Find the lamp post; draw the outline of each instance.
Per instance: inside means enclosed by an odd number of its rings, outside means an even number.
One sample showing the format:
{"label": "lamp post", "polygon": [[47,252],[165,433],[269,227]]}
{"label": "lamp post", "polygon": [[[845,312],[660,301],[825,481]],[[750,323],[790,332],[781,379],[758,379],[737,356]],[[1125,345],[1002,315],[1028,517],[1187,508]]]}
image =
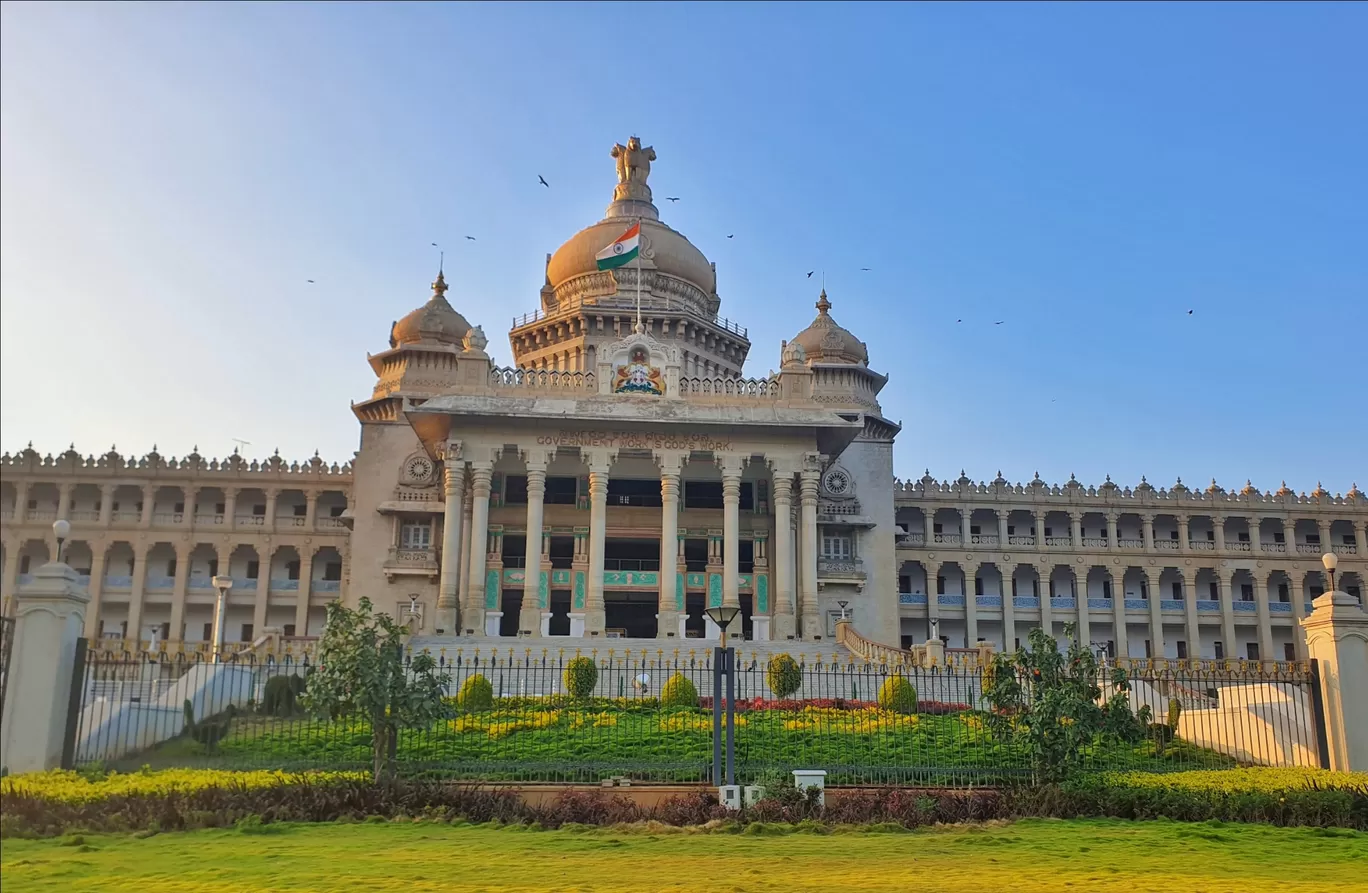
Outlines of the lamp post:
{"label": "lamp post", "polygon": [[[734,761],[734,700],[735,696],[734,649],[726,646],[727,628],[740,612],[739,606],[729,605],[718,605],[706,609],[705,614],[717,624],[721,632],[719,646],[714,650],[713,672],[713,779],[716,786],[735,784]],[[724,737],[725,741],[725,765],[723,761]],[[725,732],[723,727],[725,702]]]}
{"label": "lamp post", "polygon": [[212,660],[216,663],[220,662],[225,632],[226,611],[228,594],[234,584],[231,576],[217,575],[212,578],[212,584],[217,593],[212,631]]}
{"label": "lamp post", "polygon": [[70,523],[64,519],[54,521],[52,528],[56,539],[57,547],[55,559],[56,563],[62,563],[62,553],[64,544],[70,533]]}
{"label": "lamp post", "polygon": [[1335,573],[1337,566],[1337,555],[1332,551],[1323,554],[1321,560],[1324,567],[1328,574],[1329,586],[1328,591],[1333,593],[1336,589],[1335,578]]}
{"label": "lamp post", "polygon": [[939,640],[939,618],[930,618],[929,623],[930,629],[929,640]]}
{"label": "lamp post", "polygon": [[847,612],[848,600],[839,600],[837,603],[841,610],[841,620],[847,620],[848,616]]}

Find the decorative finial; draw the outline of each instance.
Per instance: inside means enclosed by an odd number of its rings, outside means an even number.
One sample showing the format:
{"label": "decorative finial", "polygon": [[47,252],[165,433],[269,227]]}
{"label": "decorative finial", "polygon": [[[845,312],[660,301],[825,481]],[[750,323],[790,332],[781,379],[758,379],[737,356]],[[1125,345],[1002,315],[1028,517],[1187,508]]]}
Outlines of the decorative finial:
{"label": "decorative finial", "polygon": [[439,273],[437,278],[432,284],[433,293],[435,298],[443,298],[448,288],[444,278],[444,271],[439,267]]}
{"label": "decorative finial", "polygon": [[819,298],[815,306],[820,315],[826,316],[831,306],[824,288],[821,291]]}
{"label": "decorative finial", "polygon": [[[72,442],[69,446],[69,451],[74,451],[74,442]],[[154,451],[155,449],[155,444],[154,446]]]}
{"label": "decorative finial", "polygon": [[1141,483],[1147,483],[1147,481],[1146,476],[1142,474],[1142,479]]}
{"label": "decorative finial", "polygon": [[1111,479],[1109,474],[1108,473],[1105,477],[1106,482],[1110,483]]}
{"label": "decorative finial", "polygon": [[274,453],[272,454],[276,457],[279,457],[280,453],[278,447],[274,449]]}

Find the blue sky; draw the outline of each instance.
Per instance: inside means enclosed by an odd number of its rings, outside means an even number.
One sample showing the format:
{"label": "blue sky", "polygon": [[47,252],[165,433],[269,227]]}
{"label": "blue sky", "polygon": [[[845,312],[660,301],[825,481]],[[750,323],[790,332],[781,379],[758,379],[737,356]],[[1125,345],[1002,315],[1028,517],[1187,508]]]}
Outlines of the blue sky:
{"label": "blue sky", "polygon": [[369,396],[374,380],[364,355],[385,349],[390,322],[426,300],[442,242],[455,305],[489,332],[497,361],[507,362],[510,318],[536,308],[545,254],[601,215],[615,182],[609,148],[634,132],[656,148],[654,191],[683,197],[661,213],[717,264],[724,315],[749,327],[753,376],[778,366],[779,343],[809,324],[822,269],[837,320],[868,342],[873,365],[891,376],[881,400],[887,416],[904,424],[896,449],[897,473],[1046,480],[1187,482],[1342,490],[1368,484],[1365,336],[1368,324],[1368,86],[1368,6],[1356,4],[874,5],[4,4],[0,51],[0,446],[79,450],[224,454],[242,437],[252,455],[351,457],[359,432],[348,402]]}

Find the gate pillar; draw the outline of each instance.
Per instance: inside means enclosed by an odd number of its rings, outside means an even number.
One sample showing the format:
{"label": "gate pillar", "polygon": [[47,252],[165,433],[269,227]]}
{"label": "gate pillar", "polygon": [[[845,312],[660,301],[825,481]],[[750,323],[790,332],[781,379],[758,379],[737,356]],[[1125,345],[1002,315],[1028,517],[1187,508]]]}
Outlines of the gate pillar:
{"label": "gate pillar", "polygon": [[1368,697],[1363,696],[1368,689],[1368,616],[1353,596],[1341,591],[1330,591],[1315,599],[1313,612],[1302,620],[1309,656],[1319,663],[1330,768],[1339,771],[1368,771]]}

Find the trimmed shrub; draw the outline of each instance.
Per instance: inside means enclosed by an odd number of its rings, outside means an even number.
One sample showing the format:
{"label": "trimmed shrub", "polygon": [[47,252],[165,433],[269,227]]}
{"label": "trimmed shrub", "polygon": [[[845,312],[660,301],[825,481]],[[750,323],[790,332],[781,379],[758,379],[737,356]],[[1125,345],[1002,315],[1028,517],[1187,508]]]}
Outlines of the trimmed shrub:
{"label": "trimmed shrub", "polygon": [[261,706],[262,711],[270,715],[284,717],[300,712],[298,701],[305,689],[305,680],[298,674],[272,676],[265,684]]}
{"label": "trimmed shrub", "polygon": [[1167,724],[1170,730],[1175,733],[1177,731],[1182,711],[1182,703],[1176,698],[1170,698],[1168,703]]}
{"label": "trimmed shrub", "polygon": [[776,698],[781,699],[788,698],[799,690],[802,684],[802,670],[792,656],[786,653],[772,655],[768,662],[766,676],[767,685]]}
{"label": "trimmed shrub", "polygon": [[892,675],[879,688],[878,701],[880,708],[901,714],[913,714],[917,712],[917,693],[915,689],[907,679],[900,675]]}
{"label": "trimmed shrub", "polygon": [[581,700],[589,698],[592,694],[598,679],[598,671],[593,659],[586,657],[580,656],[571,660],[566,666],[563,676],[563,681],[566,692],[575,698]]}
{"label": "trimmed shrub", "polygon": [[482,711],[491,709],[493,705],[493,688],[489,680],[481,674],[474,674],[466,679],[462,685],[457,696],[457,704],[459,708],[469,711]]}
{"label": "trimmed shrub", "polygon": [[699,699],[696,688],[692,681],[682,674],[676,673],[667,680],[660,693],[660,707],[697,707]]}

